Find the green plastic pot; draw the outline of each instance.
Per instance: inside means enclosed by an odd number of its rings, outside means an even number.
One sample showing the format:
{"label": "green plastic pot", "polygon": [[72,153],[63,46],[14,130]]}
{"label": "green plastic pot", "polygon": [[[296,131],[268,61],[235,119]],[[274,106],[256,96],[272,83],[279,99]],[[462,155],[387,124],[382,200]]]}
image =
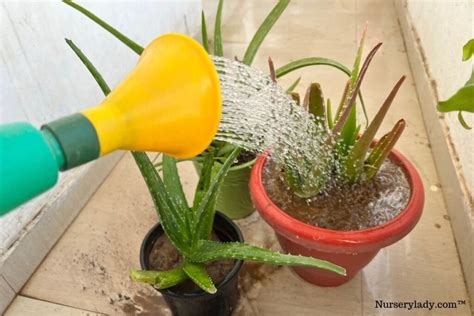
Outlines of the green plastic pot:
{"label": "green plastic pot", "polygon": [[[249,184],[251,169],[256,159],[230,168],[224,179],[217,198],[216,205],[216,209],[217,209],[232,219],[238,219],[246,217],[255,211],[255,209],[250,196]],[[202,168],[201,164],[199,162],[193,161],[194,166],[197,172],[200,173]]]}

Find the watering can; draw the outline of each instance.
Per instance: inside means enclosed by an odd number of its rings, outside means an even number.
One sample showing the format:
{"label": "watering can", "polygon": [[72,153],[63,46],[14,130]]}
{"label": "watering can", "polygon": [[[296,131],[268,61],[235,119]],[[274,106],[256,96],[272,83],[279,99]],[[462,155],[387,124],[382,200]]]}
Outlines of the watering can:
{"label": "watering can", "polygon": [[181,34],[171,33],[160,36],[150,43],[143,52],[137,65],[119,85],[98,105],[46,124],[38,129],[27,123],[22,122],[0,125],[0,216],[54,186],[58,178],[59,171],[64,171],[86,163],[119,149],[162,152],[178,158],[189,158],[203,151],[209,145],[217,131],[221,113],[221,99],[219,78],[212,61],[200,44],[191,38]]}

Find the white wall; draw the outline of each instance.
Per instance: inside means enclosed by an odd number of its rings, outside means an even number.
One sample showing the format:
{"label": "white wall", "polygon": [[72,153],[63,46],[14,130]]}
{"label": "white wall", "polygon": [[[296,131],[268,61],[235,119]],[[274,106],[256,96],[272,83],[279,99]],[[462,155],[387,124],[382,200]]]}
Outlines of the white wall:
{"label": "white wall", "polygon": [[[469,39],[474,37],[474,5],[472,0],[407,0],[407,8],[420,39],[426,58],[431,77],[435,80],[439,100],[445,100],[453,94],[469,79],[472,69],[472,62],[462,62],[462,47]],[[464,129],[459,123],[456,113],[445,114],[445,118],[450,130],[450,134],[459,157],[466,183],[471,195],[474,191],[474,130],[469,131]],[[469,125],[474,126],[474,114],[464,113],[464,117]]]}
{"label": "white wall", "polygon": [[[104,96],[85,68],[66,44],[64,38],[71,38],[94,63],[112,88],[137,62],[137,55],[97,25],[72,8],[58,1],[2,1],[0,7],[0,123],[19,121],[28,121],[37,126],[62,116],[74,113],[83,108],[97,104]],[[186,33],[193,36],[200,30],[200,20],[201,4],[199,0],[121,1],[77,1],[139,43],[144,45],[159,34],[172,31]],[[57,195],[67,192],[67,186],[82,175],[77,169],[62,175],[60,182],[55,189],[23,206],[20,210],[0,218],[0,267],[2,255],[24,231],[25,226]],[[85,170],[88,166],[80,167]]]}

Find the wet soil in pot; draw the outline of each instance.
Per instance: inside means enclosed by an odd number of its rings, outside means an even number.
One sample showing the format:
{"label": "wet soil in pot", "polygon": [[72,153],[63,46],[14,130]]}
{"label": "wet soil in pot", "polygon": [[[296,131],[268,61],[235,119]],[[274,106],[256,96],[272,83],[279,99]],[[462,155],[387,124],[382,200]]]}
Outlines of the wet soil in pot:
{"label": "wet soil in pot", "polygon": [[[181,263],[182,257],[164,233],[159,238],[155,240],[154,244],[149,256],[149,262],[151,270],[162,271],[167,270],[175,267]],[[219,260],[206,263],[205,266],[206,270],[215,284],[220,283],[231,271],[235,264],[235,260]],[[189,279],[169,289],[178,294],[192,293],[202,291],[194,282]],[[217,235],[213,233],[212,240],[219,241],[219,239]]]}
{"label": "wet soil in pot", "polygon": [[283,179],[283,170],[274,162],[268,159],[264,167],[263,182],[266,192],[274,203],[281,209],[291,216],[305,223],[322,228],[345,231],[366,229],[380,225],[393,218],[404,209],[410,197],[410,187],[403,170],[388,158],[382,166],[376,176],[366,182],[349,185],[349,184],[334,186],[323,193],[308,199],[298,197],[288,188]]}

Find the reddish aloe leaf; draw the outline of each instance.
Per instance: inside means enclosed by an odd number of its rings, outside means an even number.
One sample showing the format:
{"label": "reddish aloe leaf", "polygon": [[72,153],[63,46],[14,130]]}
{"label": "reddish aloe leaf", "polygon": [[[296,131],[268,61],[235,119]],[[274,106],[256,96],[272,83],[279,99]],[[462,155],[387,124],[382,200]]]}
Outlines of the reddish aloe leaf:
{"label": "reddish aloe leaf", "polygon": [[275,70],[273,61],[271,57],[268,57],[268,61],[270,73],[270,76],[271,80],[275,83],[277,82]]}
{"label": "reddish aloe leaf", "polygon": [[351,152],[346,163],[346,172],[349,179],[356,180],[363,168],[365,159],[371,143],[393,101],[398,91],[406,77],[402,76],[400,80],[396,84],[382,105],[374,118],[364,133],[356,143],[351,151]]}
{"label": "reddish aloe leaf", "polygon": [[305,97],[304,102],[304,106],[307,111],[315,116],[317,122],[326,123],[326,113],[323,94],[320,85],[317,83],[312,83],[308,88]]}
{"label": "reddish aloe leaf", "polygon": [[361,84],[369,65],[373,58],[375,54],[383,43],[378,43],[369,53],[364,62],[361,68],[361,70],[356,82],[355,86],[351,93],[351,97],[343,108],[339,119],[333,129],[333,135],[335,138],[342,129],[345,124],[354,105],[357,94],[360,88]]}
{"label": "reddish aloe leaf", "polygon": [[367,180],[372,178],[376,174],[383,162],[387,157],[395,145],[403,131],[405,127],[405,121],[401,118],[395,125],[391,131],[384,136],[374,148],[372,152],[367,161],[367,165],[365,167],[365,177]]}

